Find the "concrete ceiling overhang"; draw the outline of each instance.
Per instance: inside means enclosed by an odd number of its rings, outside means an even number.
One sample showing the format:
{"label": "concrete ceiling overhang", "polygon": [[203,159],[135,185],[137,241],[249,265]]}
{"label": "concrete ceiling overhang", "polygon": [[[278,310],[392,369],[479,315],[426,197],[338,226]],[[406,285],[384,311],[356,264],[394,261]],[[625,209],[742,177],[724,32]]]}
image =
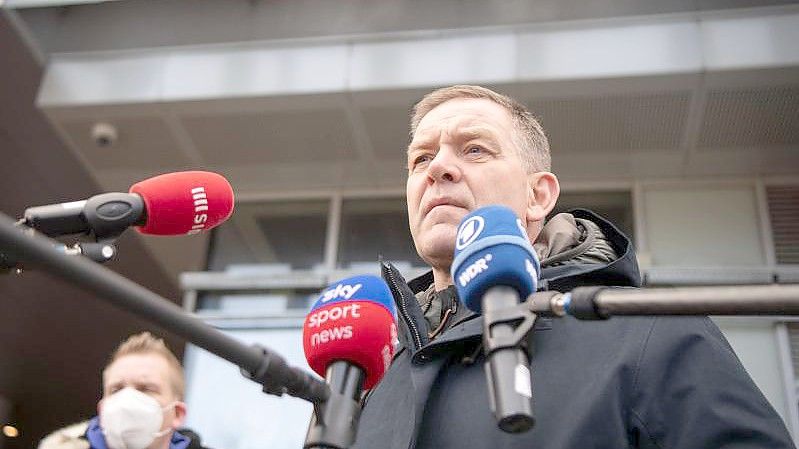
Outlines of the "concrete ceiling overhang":
{"label": "concrete ceiling overhang", "polygon": [[[224,172],[244,196],[265,191],[342,188],[387,188],[402,186],[408,110],[421,95],[435,86],[464,83],[492,85],[526,102],[541,119],[552,140],[554,166],[565,179],[782,173],[797,156],[799,141],[795,112],[799,107],[799,14],[799,7],[774,9],[598,20],[589,22],[518,26],[487,30],[460,30],[367,36],[359,38],[266,42],[51,55],[37,102],[62,137],[106,189],[122,189],[143,176],[181,168],[204,167]],[[109,121],[119,129],[119,145],[100,149],[89,135],[92,124]]]}
{"label": "concrete ceiling overhang", "polygon": [[[326,37],[59,53],[50,54],[36,103],[62,138],[106,191],[126,190],[134,182],[162,172],[200,168],[220,172],[230,180],[240,201],[290,194],[356,190],[401,192],[404,184],[408,113],[415,101],[434,87],[462,83],[490,85],[525,102],[542,121],[551,141],[554,170],[565,184],[600,181],[629,182],[634,179],[739,176],[795,175],[799,166],[799,46],[799,5],[737,10],[691,12],[429,31],[425,30]],[[191,238],[146,240],[150,249],[174,276],[197,267],[206,241]],[[90,135],[93,124],[107,122],[119,129],[119,141],[111,147],[99,147]]]}

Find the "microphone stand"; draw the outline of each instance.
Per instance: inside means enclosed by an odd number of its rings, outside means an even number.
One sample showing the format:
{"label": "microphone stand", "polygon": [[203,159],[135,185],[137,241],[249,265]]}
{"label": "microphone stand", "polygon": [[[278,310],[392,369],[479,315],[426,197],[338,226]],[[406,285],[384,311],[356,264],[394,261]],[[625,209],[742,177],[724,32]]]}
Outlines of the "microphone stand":
{"label": "microphone stand", "polygon": [[799,285],[793,284],[780,285],[705,287],[659,288],[579,287],[566,294],[551,291],[534,293],[527,298],[527,303],[530,310],[543,316],[562,317],[568,315],[583,320],[603,320],[615,315],[714,315],[722,316],[737,315],[799,315]]}
{"label": "microphone stand", "polygon": [[32,263],[45,269],[53,275],[93,292],[119,308],[144,318],[165,330],[171,332],[208,351],[239,366],[246,377],[261,384],[265,393],[280,396],[285,393],[314,403],[325,402],[330,395],[330,388],[325,383],[302,370],[288,365],[281,356],[263,347],[246,345],[228,336],[204,322],[185,313],[181,308],[151,291],[114,272],[87,259],[70,257],[56,248],[58,242],[17,227],[12,219],[0,212],[0,252],[6,252],[10,258]]}

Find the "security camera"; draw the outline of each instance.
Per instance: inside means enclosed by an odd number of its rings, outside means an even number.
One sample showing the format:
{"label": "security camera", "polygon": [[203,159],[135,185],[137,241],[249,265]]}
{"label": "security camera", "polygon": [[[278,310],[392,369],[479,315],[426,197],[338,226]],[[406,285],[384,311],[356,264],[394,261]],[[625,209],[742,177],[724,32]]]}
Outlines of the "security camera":
{"label": "security camera", "polygon": [[115,126],[104,122],[94,123],[91,129],[91,137],[92,139],[98,147],[109,147],[114,145],[118,139],[118,132]]}

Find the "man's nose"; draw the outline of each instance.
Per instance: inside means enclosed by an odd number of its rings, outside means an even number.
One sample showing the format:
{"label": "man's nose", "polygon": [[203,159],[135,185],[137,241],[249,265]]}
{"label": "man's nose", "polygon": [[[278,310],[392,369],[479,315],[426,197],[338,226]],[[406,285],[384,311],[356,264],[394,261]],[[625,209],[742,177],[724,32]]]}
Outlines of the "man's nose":
{"label": "man's nose", "polygon": [[428,166],[428,178],[430,182],[458,182],[462,175],[460,164],[458,159],[450,149],[441,148]]}

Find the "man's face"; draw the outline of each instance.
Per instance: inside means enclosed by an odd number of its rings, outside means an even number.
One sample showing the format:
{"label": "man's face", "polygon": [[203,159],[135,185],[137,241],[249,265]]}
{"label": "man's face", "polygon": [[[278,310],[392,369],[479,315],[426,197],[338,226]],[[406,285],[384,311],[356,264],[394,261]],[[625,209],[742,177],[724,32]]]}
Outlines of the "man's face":
{"label": "man's face", "polygon": [[[178,400],[170,382],[171,371],[168,363],[164,357],[155,353],[136,353],[122,356],[115,360],[106,370],[103,377],[103,400],[111,395],[124,388],[131,387],[154,398],[164,408],[173,404]],[[160,429],[179,426],[185,413],[185,405],[181,402],[174,406],[164,410],[164,420]],[[98,407],[102,408],[102,399]]]}
{"label": "man's face", "polygon": [[454,99],[437,106],[421,119],[408,150],[408,176],[406,190],[410,229],[418,252],[423,259],[434,267],[447,269],[452,261],[457,228],[463,217],[471,211],[486,205],[499,204],[511,208],[523,221],[527,222],[527,208],[532,195],[528,176],[512,137],[515,130],[509,113],[499,105],[487,99]]}

